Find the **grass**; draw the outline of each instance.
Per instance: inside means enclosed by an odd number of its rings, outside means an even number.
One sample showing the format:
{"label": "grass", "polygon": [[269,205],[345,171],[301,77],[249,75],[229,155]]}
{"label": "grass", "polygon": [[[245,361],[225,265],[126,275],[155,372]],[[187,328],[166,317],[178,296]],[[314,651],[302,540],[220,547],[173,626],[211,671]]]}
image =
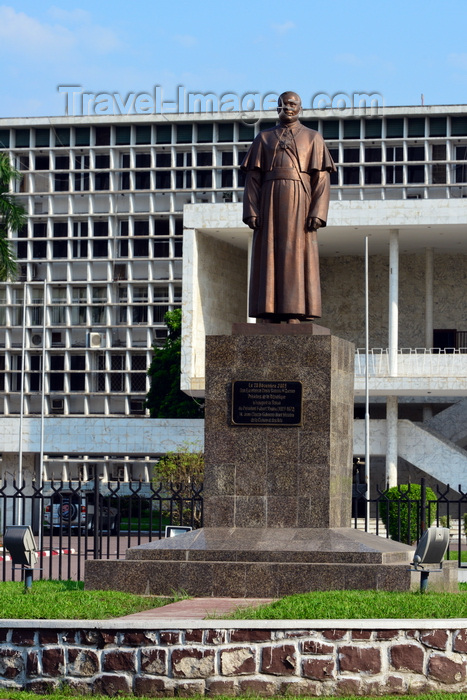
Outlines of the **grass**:
{"label": "grass", "polygon": [[[435,692],[430,694],[410,695],[398,695],[397,698],[409,698],[419,700],[467,700],[467,693],[451,693]],[[10,689],[3,695],[7,695],[9,700],[37,700],[44,697],[27,691],[15,691]],[[48,693],[46,697],[49,700],[66,700],[73,696],[73,692],[70,688],[65,691]],[[260,696],[253,695],[235,696],[237,700],[259,700]],[[118,700],[135,700],[135,696],[131,695],[118,694]],[[395,695],[380,695],[377,700],[394,700]],[[297,700],[296,696],[281,695],[279,700]],[[337,700],[357,700],[356,696],[339,696]],[[232,696],[217,695],[215,700],[232,700]],[[108,700],[108,696],[93,695],[94,700]],[[358,696],[358,700],[374,700],[374,696]],[[190,696],[190,700],[204,700],[203,696]],[[139,700],[145,700],[147,699],[140,695]],[[183,696],[178,696],[179,700],[183,700]],[[301,700],[307,700],[305,696],[302,696]]]}
{"label": "grass", "polygon": [[417,618],[467,618],[467,591],[467,584],[460,584],[461,593],[450,593],[428,592],[424,594],[417,592],[355,591],[336,591],[313,592],[288,596],[270,604],[254,608],[242,608],[229,615],[228,619],[351,619]]}
{"label": "grass", "polygon": [[0,584],[0,619],[108,619],[163,606],[173,600],[165,598],[139,596],[127,593],[112,591],[85,591],[82,582],[66,581],[51,581],[41,580],[33,582],[31,592],[25,594],[23,582],[4,582]]}

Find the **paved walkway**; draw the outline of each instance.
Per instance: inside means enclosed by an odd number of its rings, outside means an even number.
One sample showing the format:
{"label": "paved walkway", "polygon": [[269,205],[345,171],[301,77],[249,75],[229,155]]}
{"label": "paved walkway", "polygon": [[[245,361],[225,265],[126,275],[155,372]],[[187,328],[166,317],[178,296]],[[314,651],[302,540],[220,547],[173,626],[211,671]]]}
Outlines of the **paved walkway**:
{"label": "paved walkway", "polygon": [[274,600],[270,598],[225,598],[205,597],[188,599],[166,605],[162,607],[144,611],[122,617],[117,619],[132,619],[136,620],[147,619],[153,620],[166,619],[204,619],[208,616],[228,614],[239,607],[257,606],[270,603]]}

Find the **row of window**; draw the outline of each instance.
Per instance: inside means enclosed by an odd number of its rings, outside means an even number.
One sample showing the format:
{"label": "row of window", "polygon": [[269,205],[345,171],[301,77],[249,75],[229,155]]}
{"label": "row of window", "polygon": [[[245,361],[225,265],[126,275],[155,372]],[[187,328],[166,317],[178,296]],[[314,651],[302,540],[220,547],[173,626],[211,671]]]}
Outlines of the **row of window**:
{"label": "row of window", "polygon": [[[200,167],[213,166],[213,156],[212,151],[197,151],[194,163],[191,151],[175,152],[172,157],[171,153],[156,153],[153,159],[150,153],[135,153],[133,159],[128,152],[114,154],[118,161],[118,167],[123,169],[159,168],[182,168],[195,166]],[[94,157],[82,155],[68,156],[58,155],[35,155],[31,158],[25,155],[18,156],[16,160],[17,169],[24,171],[33,170],[39,171],[60,170],[87,170],[91,168],[99,170],[107,170],[113,168],[110,154],[94,154]],[[231,166],[241,164],[245,151],[236,152],[230,151],[218,151],[216,166]]]}
{"label": "row of window", "polygon": [[[46,373],[46,384],[48,392],[112,392],[143,393],[147,392],[147,356],[134,354],[129,357],[122,354],[113,354],[108,357],[100,354],[95,360],[95,367],[91,372],[87,366],[86,356],[82,354],[73,354],[66,360],[64,355],[55,354],[49,357],[49,367]],[[22,373],[22,355],[12,355],[10,359],[11,369],[5,370],[5,358],[0,356],[0,391],[21,392],[23,377],[24,379],[24,392],[39,392],[42,388],[42,358],[40,354],[28,356],[28,369]]]}
{"label": "row of window", "polygon": [[[445,144],[410,145],[384,146],[330,148],[334,161],[346,163],[363,162],[425,161],[429,160],[442,161],[447,160],[447,148]],[[119,163],[117,167],[130,172],[118,172],[121,177],[125,176],[129,177],[131,169],[157,168],[155,169],[188,168],[197,167],[204,168],[213,166],[213,151],[199,151],[195,154],[197,163],[193,163],[192,152],[175,153],[173,157],[170,153],[156,153],[154,158],[148,153],[136,153],[132,165],[129,153],[120,154]],[[31,163],[29,156],[22,156],[17,159],[18,170],[27,171],[31,170],[42,171],[88,171],[91,164],[93,170],[104,171],[113,169],[109,154],[95,155],[92,163],[89,156],[76,156],[72,158],[68,156],[50,156],[36,155]],[[227,167],[241,164],[245,152],[222,151],[217,153],[215,167]],[[467,144],[452,145],[451,160],[467,161]],[[134,172],[135,179],[138,175],[145,176],[145,172]],[[75,177],[81,177],[85,174],[89,177],[88,173],[76,173]],[[107,173],[94,173],[102,176]],[[155,173],[162,176],[166,173]],[[193,171],[199,175],[200,171]]]}
{"label": "row of window", "polygon": [[[17,186],[18,192],[25,193],[31,191],[39,193],[52,191],[59,192],[110,191],[114,191],[188,189],[212,189],[214,180],[212,170],[197,171],[185,169],[174,173],[172,178],[171,171],[157,171],[113,172],[107,171],[70,173],[66,172],[53,174],[51,183],[48,175],[35,175],[33,187],[27,175]],[[233,187],[233,170],[218,170],[215,187]],[[238,170],[237,177],[237,187],[244,187],[244,173]]]}
{"label": "row of window", "polygon": [[427,165],[422,163],[412,165],[360,166],[346,166],[331,174],[331,185],[379,185],[384,184],[388,185],[399,184],[444,184],[448,182],[458,184],[467,182],[467,164],[453,166],[449,167],[444,164]]}
{"label": "row of window", "polygon": [[29,259],[33,260],[81,259],[125,259],[138,258],[163,259],[182,258],[183,252],[183,239],[153,239],[155,240],[123,238],[117,241],[116,252],[111,245],[109,238],[97,239],[78,238],[80,239],[55,241],[49,243],[45,240],[37,241],[15,241],[14,246],[16,256],[19,261]]}
{"label": "row of window", "polygon": [[[162,144],[179,144],[245,141],[251,141],[255,134],[255,127],[241,122],[201,122],[203,123],[153,124],[69,127],[61,126],[46,128],[0,128],[0,148],[54,147]],[[311,128],[321,131],[325,139],[340,139],[411,138],[461,136],[467,135],[467,116],[399,117],[388,117],[337,119],[332,118],[323,120],[303,118],[302,123]],[[272,127],[276,122],[273,118],[260,121],[258,125],[259,130]]]}

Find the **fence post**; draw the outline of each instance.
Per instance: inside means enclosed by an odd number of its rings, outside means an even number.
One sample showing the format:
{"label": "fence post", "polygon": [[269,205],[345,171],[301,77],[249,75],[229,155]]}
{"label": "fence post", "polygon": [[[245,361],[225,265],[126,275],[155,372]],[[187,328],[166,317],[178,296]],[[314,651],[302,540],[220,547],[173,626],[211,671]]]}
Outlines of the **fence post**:
{"label": "fence post", "polygon": [[100,493],[100,487],[99,478],[96,472],[95,474],[94,483],[94,506],[93,529],[93,537],[94,559],[101,559],[100,544],[100,526],[101,522],[100,511],[100,503],[99,499]]}
{"label": "fence post", "polygon": [[420,536],[426,529],[426,484],[425,479],[423,476],[421,479],[421,517],[420,532]]}

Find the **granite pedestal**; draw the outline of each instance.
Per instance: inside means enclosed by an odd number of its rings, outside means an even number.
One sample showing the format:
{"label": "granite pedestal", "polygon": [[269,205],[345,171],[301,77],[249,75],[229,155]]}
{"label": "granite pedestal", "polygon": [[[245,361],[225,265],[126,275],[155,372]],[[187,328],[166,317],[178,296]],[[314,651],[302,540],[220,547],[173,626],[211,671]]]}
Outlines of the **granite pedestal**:
{"label": "granite pedestal", "polygon": [[[274,597],[311,590],[348,589],[407,590],[418,585],[418,577],[407,570],[413,554],[411,547],[350,528],[351,509],[354,346],[314,324],[286,325],[254,324],[234,326],[232,336],[208,336],[206,344],[206,375],[204,529],[129,549],[124,561],[86,561],[86,588],[105,588],[166,595],[179,588],[197,596]],[[251,382],[251,395],[246,398],[258,424],[232,424],[232,382]],[[295,425],[284,424],[283,397],[268,392],[269,381],[285,392],[301,385],[302,402],[294,414]],[[456,583],[456,568],[448,563],[442,575],[433,575],[429,582],[454,591]]]}

